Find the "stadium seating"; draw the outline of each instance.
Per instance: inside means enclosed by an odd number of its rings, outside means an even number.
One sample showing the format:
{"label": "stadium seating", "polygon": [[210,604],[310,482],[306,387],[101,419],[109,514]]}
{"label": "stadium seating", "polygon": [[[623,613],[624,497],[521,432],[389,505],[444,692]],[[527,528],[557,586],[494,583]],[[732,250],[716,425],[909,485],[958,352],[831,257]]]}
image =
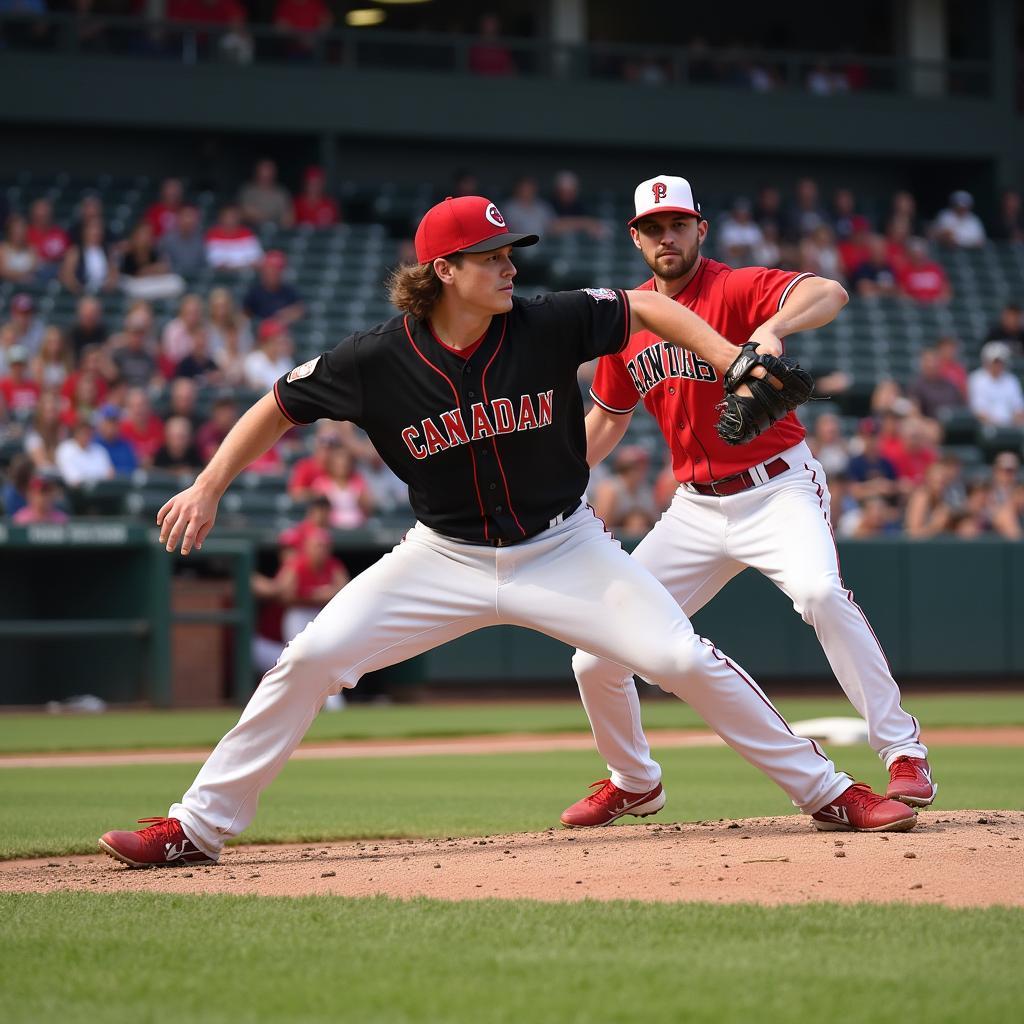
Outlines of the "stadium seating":
{"label": "stadium seating", "polygon": [[[950,277],[955,299],[947,306],[926,306],[895,298],[868,300],[854,297],[842,315],[827,327],[794,337],[789,350],[818,373],[841,369],[853,378],[853,386],[834,403],[819,402],[807,409],[807,422],[826,410],[839,413],[849,431],[864,412],[876,381],[889,376],[904,384],[914,376],[919,352],[945,333],[960,337],[969,366],[976,365],[979,343],[1006,300],[1023,298],[1024,247],[991,244],[980,250],[945,251],[938,254]],[[292,328],[298,363],[324,350],[348,333],[393,315],[382,286],[417,218],[439,193],[432,183],[374,183],[372,189],[350,181],[339,189],[346,223],[327,231],[262,229],[263,247],[281,249],[289,259],[289,272],[306,302],[308,315]],[[648,275],[623,227],[631,214],[629,197],[605,190],[590,196],[592,210],[614,228],[603,241],[570,234],[546,239],[538,250],[541,262],[522,271],[527,291],[595,284],[636,285]],[[157,179],[108,175],[92,179],[63,175],[46,177],[25,173],[0,185],[11,207],[24,210],[39,195],[52,199],[58,223],[73,224],[77,204],[87,192],[101,196],[113,233],[124,236],[157,196]],[[286,521],[302,514],[284,495],[281,478],[248,475],[226,498],[224,512],[233,519],[269,525]],[[150,517],[177,483],[140,475],[127,484],[107,484],[75,499],[82,509]],[[1021,448],[1018,431],[982,432],[970,416],[956,416],[945,424],[947,444],[970,466],[1006,447]],[[36,291],[40,316],[65,327],[73,320],[76,299],[54,282]],[[225,284],[240,301],[252,279],[252,272],[228,274],[207,268],[188,284],[190,289],[205,295],[214,285]],[[659,445],[656,424],[642,413],[633,419],[629,439],[657,452]],[[191,187],[185,187],[210,225],[219,206],[234,197]],[[128,300],[118,293],[103,298],[108,325],[119,326]],[[160,323],[176,315],[177,299],[153,303]],[[729,196],[710,197],[712,226],[728,206]],[[0,310],[5,309],[15,287],[1,284]],[[212,394],[200,392],[199,413],[207,412]],[[713,229],[706,251],[716,256]],[[0,451],[0,463],[7,463],[12,452]],[[238,394],[242,405],[256,396]]]}

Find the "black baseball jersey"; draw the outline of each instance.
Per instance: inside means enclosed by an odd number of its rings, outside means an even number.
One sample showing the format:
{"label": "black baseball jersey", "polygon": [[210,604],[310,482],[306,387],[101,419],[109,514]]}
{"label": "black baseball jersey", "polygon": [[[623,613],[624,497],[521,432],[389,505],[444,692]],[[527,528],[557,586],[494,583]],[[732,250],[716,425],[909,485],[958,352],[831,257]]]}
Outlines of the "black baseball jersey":
{"label": "black baseball jersey", "polygon": [[513,543],[535,534],[580,500],[589,479],[582,400],[576,376],[580,363],[622,350],[629,336],[629,303],[624,291],[601,288],[555,293],[529,300],[514,299],[510,312],[494,316],[484,336],[461,354],[440,342],[427,322],[403,315],[346,338],[334,349],[292,370],[275,383],[274,393],[282,413],[297,425],[323,418],[351,421],[364,429],[385,463],[408,485],[411,505],[419,521],[445,535],[473,542]]}

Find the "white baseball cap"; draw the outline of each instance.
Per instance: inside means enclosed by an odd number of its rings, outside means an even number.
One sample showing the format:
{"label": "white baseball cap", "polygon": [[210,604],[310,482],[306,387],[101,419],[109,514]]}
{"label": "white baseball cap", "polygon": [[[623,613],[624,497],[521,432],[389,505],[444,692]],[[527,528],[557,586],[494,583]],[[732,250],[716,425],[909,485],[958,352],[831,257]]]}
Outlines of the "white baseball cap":
{"label": "white baseball cap", "polygon": [[1003,341],[999,340],[993,340],[985,344],[982,348],[980,353],[982,364],[988,364],[997,360],[1001,361],[1004,363],[1009,363],[1012,356],[1012,351],[1009,345]]}
{"label": "white baseball cap", "polygon": [[700,205],[695,202],[690,184],[685,178],[667,175],[660,175],[642,182],[636,189],[634,197],[635,205],[635,216],[627,223],[631,227],[644,216],[661,212],[678,212],[701,217]]}

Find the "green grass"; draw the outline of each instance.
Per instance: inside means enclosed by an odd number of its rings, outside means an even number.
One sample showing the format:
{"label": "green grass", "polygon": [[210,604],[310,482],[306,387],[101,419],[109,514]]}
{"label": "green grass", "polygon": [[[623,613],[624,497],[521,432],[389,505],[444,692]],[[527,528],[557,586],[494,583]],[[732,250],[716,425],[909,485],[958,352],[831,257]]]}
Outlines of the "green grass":
{"label": "green grass", "polygon": [[[54,716],[43,714],[0,714],[0,753],[193,747],[212,747],[239,717],[236,710],[166,712],[152,711],[111,712],[96,716]],[[320,714],[306,738],[312,741],[370,738],[433,737],[520,732],[587,731],[588,725],[578,700],[546,703],[498,703],[353,707],[340,714]],[[903,703],[926,727],[1024,724],[1024,694],[911,695]],[[703,727],[703,722],[688,706],[675,699],[653,699],[644,702],[644,722],[648,728]],[[855,714],[847,701],[842,696],[781,698],[776,702],[790,720],[823,716]]]}
{"label": "green grass", "polygon": [[[596,755],[583,752],[552,752],[526,755],[457,756],[335,761],[292,761],[264,795],[257,818],[242,840],[253,842],[308,841],[366,837],[473,835],[543,829],[555,824],[562,808],[585,793],[588,782],[606,774]],[[129,767],[0,769],[0,858],[95,852],[95,839],[107,829],[132,827],[137,818],[162,814],[191,784],[197,765],[151,765]],[[781,791],[727,748],[671,749],[660,753],[669,803],[659,820],[680,821],[783,814],[795,811]],[[932,762],[941,787],[939,808],[1019,808],[1024,790],[1024,757],[1010,748],[952,747],[933,751]],[[865,747],[836,750],[838,766],[879,788],[885,775],[878,759]]]}
{"label": "green grass", "polygon": [[713,1024],[853,1022],[954,1024],[1017,1019],[1023,998],[1024,912],[1007,909],[956,911],[939,907],[817,905],[769,909],[751,906],[649,905],[627,902],[566,904],[365,900],[74,894],[0,896],[0,1001],[8,1024],[49,1020],[137,1024],[167,1020],[233,1024],[252,1022],[481,1024],[706,1022]]}

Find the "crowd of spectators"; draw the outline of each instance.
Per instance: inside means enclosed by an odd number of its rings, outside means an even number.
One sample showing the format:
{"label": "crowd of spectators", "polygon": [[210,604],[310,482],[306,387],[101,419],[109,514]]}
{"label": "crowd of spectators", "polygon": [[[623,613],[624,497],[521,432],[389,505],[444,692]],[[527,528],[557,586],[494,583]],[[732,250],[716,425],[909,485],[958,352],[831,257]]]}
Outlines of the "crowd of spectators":
{"label": "crowd of spectators", "polygon": [[[892,196],[888,210],[878,213],[862,209],[851,189],[837,188],[828,204],[822,199],[818,183],[809,177],[798,182],[791,201],[786,203],[775,186],[762,187],[755,200],[740,195],[714,231],[725,261],[733,265],[755,264],[810,271],[838,280],[859,297],[870,299],[899,296],[921,304],[945,304],[953,297],[947,273],[934,256],[934,249],[977,249],[985,246],[990,234],[974,210],[974,200],[970,193],[959,189],[950,196],[948,205],[929,222],[920,215],[915,197],[905,190]],[[996,240],[1024,241],[1024,223],[1020,215],[1020,193],[1009,189],[1004,195],[990,236]]]}
{"label": "crowd of spectators", "polygon": [[[901,535],[919,539],[949,533],[966,539],[992,534],[1018,541],[1024,534],[1024,484],[1021,477],[1019,448],[997,452],[992,467],[965,466],[961,457],[950,449],[942,449],[943,423],[936,416],[965,409],[977,381],[997,370],[997,361],[989,359],[965,379],[964,367],[957,361],[946,363],[938,345],[922,352],[920,375],[905,390],[892,380],[880,381],[873,394],[871,414],[858,420],[853,436],[845,435],[839,417],[829,412],[816,417],[807,440],[828,475],[832,525],[838,537],[861,538]],[[1024,426],[1024,404],[1018,402],[1012,423]]]}
{"label": "crowd of spectators", "polygon": [[[263,249],[264,225],[331,231],[342,215],[319,167],[305,170],[296,196],[280,181],[275,162],[262,158],[234,196],[205,223],[180,180],[170,177],[122,238],[112,231],[100,195],[86,194],[68,223],[57,223],[51,202],[42,196],[9,213],[0,250],[0,276],[11,296],[0,316],[0,445],[13,456],[7,471],[2,508],[18,522],[61,521],[73,506],[68,494],[120,476],[194,474],[208,461],[250,400],[265,391],[297,361],[291,331],[306,315],[306,304],[281,249]],[[1024,501],[1012,442],[997,456],[990,474],[960,463],[943,444],[950,417],[969,420],[981,434],[1024,430],[1024,397],[1014,361],[1024,355],[1024,314],[1011,302],[982,339],[977,369],[968,372],[957,338],[938,338],[920,353],[917,372],[909,381],[878,381],[867,417],[840,419],[829,411],[811,423],[810,444],[829,472],[835,528],[840,537],[894,533],[1020,536]],[[908,302],[948,302],[950,285],[931,248],[981,247],[989,236],[1022,243],[1019,196],[1005,193],[997,222],[987,226],[975,215],[970,194],[954,192],[947,207],[925,221],[910,193],[896,193],[882,215],[864,209],[849,189],[837,189],[826,204],[815,181],[803,179],[788,198],[774,185],[735,200],[725,215],[712,217],[712,250],[734,265],[751,263],[814,271],[842,281],[861,299],[900,295]],[[277,477],[298,510],[315,503],[326,528],[357,529],[377,514],[408,511],[406,492],[358,429],[350,425],[320,424],[315,430],[290,433],[247,471]],[[601,515],[619,532],[644,533],[667,504],[675,487],[670,471],[652,466],[653,450],[628,443],[595,472],[589,496]],[[544,192],[535,177],[520,178],[501,207],[512,229],[602,244],[617,227],[595,214],[572,171],[562,171]],[[73,294],[76,313],[70,323],[45,322],[34,297],[44,288]],[[108,322],[113,296],[127,296],[117,323]],[[460,175],[456,190],[480,191],[469,173]],[[214,281],[215,287],[196,289],[198,279]]]}

